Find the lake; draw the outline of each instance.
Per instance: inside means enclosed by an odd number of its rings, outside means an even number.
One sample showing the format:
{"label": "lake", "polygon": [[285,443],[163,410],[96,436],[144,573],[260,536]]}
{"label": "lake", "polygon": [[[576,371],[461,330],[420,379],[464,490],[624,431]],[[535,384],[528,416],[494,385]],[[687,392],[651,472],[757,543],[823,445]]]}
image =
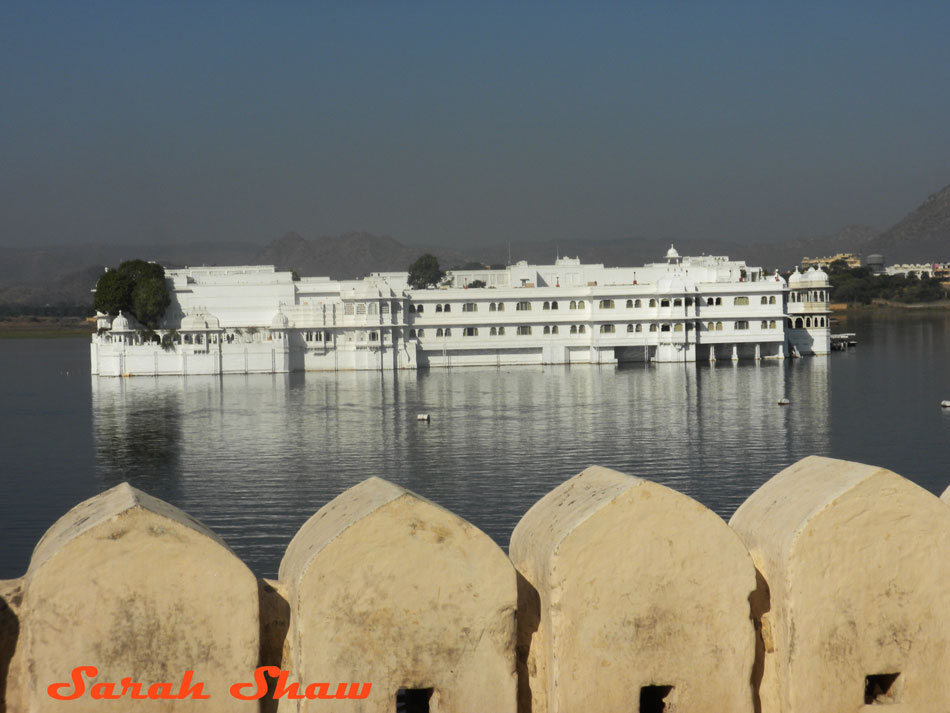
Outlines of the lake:
{"label": "lake", "polygon": [[[259,576],[275,577],[283,550],[301,524],[334,496],[371,475],[389,479],[467,518],[506,548],[510,534],[522,514],[546,492],[589,465],[598,464],[663,483],[693,497],[726,518],[758,486],[781,469],[812,453],[889,467],[938,495],[950,482],[950,409],[940,409],[940,400],[950,398],[950,312],[915,312],[853,315],[832,331],[856,332],[859,345],[846,352],[797,360],[684,365],[536,367],[437,370],[388,374],[358,372],[210,377],[91,378],[85,339],[0,340],[0,443],[4,457],[0,466],[0,579],[21,576],[43,531],[77,502],[123,481],[182,508],[216,531]],[[430,413],[430,423],[417,421],[417,413]]]}

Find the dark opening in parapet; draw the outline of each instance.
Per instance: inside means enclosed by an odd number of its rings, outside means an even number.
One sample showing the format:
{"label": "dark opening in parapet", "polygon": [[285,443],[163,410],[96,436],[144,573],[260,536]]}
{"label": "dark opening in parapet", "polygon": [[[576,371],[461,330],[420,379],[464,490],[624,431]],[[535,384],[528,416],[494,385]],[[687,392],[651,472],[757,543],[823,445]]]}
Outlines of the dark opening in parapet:
{"label": "dark opening in parapet", "polygon": [[429,702],[434,690],[433,688],[426,688],[414,689],[402,688],[397,691],[396,698],[396,713],[429,713]]}
{"label": "dark opening in parapet", "polygon": [[888,704],[900,702],[901,680],[901,673],[885,673],[866,676],[864,702],[866,704]]}
{"label": "dark opening in parapet", "polygon": [[671,685],[651,685],[641,687],[640,692],[639,713],[663,713],[668,710],[667,705],[670,701],[669,697],[674,687]]}

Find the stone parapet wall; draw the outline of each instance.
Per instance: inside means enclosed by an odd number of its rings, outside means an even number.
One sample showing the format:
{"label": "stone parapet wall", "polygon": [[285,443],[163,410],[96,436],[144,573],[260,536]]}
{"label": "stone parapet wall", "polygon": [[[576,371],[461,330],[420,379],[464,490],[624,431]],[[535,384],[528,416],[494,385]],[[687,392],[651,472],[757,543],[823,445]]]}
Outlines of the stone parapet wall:
{"label": "stone parapet wall", "polygon": [[177,508],[123,484],[75,506],[40,539],[24,577],[0,583],[0,713],[63,711],[279,711],[570,713],[577,711],[795,713],[867,711],[884,704],[894,713],[950,710],[950,505],[889,470],[812,456],[780,472],[747,499],[728,523],[691,498],[645,479],[594,466],[556,487],[528,511],[511,536],[510,557],[476,527],[432,502],[377,477],[362,482],[325,505],[302,526],[284,553],[277,580],[258,580],[213,532]]}

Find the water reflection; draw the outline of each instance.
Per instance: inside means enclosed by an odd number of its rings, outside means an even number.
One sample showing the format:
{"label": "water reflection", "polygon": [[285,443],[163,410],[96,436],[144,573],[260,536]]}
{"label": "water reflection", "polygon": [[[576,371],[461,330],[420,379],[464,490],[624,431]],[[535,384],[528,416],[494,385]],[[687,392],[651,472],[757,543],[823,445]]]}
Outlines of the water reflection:
{"label": "water reflection", "polygon": [[[286,543],[305,519],[337,493],[374,474],[402,484],[471,520],[505,547],[517,519],[544,493],[590,464],[600,464],[661,482],[688,494],[727,517],[763,480],[806,454],[829,452],[829,362],[821,358],[779,363],[610,367],[463,369],[383,374],[362,372],[139,379],[93,379],[93,427],[102,488],[126,480],[185,509],[216,530],[260,575],[273,576]],[[416,421],[419,412],[431,413],[431,423]],[[788,407],[776,405],[782,396],[791,399]]]}

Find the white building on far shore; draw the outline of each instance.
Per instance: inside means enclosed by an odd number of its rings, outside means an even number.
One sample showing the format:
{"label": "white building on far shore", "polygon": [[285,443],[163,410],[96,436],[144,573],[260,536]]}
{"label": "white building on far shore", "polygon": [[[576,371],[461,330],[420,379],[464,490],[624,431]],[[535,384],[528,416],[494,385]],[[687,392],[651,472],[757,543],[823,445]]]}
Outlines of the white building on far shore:
{"label": "white building on far shore", "polygon": [[[607,363],[630,362],[692,362],[703,360],[778,358],[829,352],[828,276],[821,270],[796,271],[789,280],[722,256],[682,257],[671,247],[663,262],[632,268],[609,268],[564,257],[551,265],[516,264],[502,270],[453,271],[440,288],[409,289],[407,273],[375,273],[363,279],[294,278],[290,272],[276,272],[273,266],[204,267],[166,270],[172,301],[159,334],[166,344],[151,343],[126,316],[99,316],[99,328],[91,343],[92,372],[101,376],[177,374],[275,373],[304,370],[384,370],[475,365]],[[486,287],[468,287],[480,279]]]}

